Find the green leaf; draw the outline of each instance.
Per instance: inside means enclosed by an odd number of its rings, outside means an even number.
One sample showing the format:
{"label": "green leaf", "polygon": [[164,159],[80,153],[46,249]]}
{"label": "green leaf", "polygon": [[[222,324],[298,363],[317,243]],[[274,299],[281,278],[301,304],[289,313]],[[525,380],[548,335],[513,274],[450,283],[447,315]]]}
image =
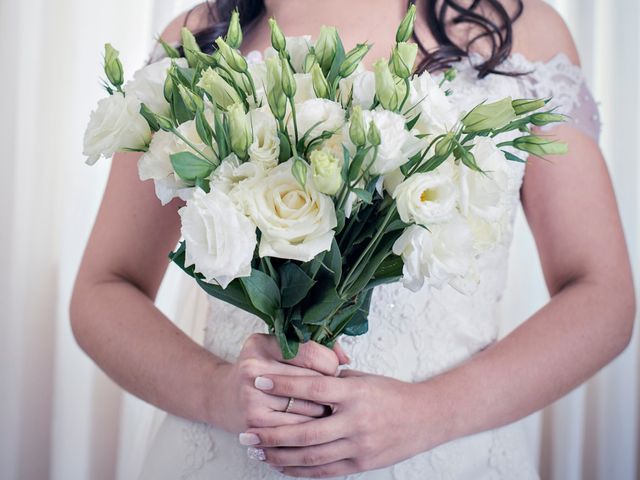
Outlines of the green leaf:
{"label": "green leaf", "polygon": [[327,80],[329,84],[333,84],[337,77],[341,66],[346,57],[346,53],[342,42],[340,37],[336,32],[336,53],[327,76]]}
{"label": "green leaf", "polygon": [[368,317],[373,290],[369,290],[366,294],[362,295],[362,301],[358,303],[358,308],[354,315],[351,318],[343,332],[345,335],[352,336],[364,335],[368,330]]}
{"label": "green leaf", "polygon": [[407,130],[411,131],[414,128],[420,117],[422,112],[421,112],[408,122],[407,121],[406,126]]}
{"label": "green leaf", "polygon": [[268,274],[256,269],[252,269],[250,277],[242,277],[240,280],[244,288],[247,295],[256,309],[275,319],[281,303],[280,291],[274,280]]}
{"label": "green leaf", "polygon": [[213,165],[200,157],[190,152],[186,151],[173,154],[170,155],[171,163],[177,175],[181,178],[188,181],[194,181],[199,178],[207,178],[213,170]]}
{"label": "green leaf", "polygon": [[329,316],[333,314],[343,301],[339,296],[332,282],[318,285],[319,289],[315,293],[312,289],[313,294],[311,300],[312,306],[305,311],[303,315],[303,323],[310,325],[320,325],[324,324]]}
{"label": "green leaf", "polygon": [[284,360],[289,360],[293,358],[297,355],[299,347],[299,342],[294,339],[287,338],[285,327],[286,329],[283,312],[279,310],[275,318],[274,327],[274,332],[280,346],[281,352]]}
{"label": "green leaf", "polygon": [[292,155],[290,140],[287,134],[281,131],[278,132],[278,137],[280,141],[280,153],[279,158],[280,162],[284,162],[290,159]]}
{"label": "green leaf", "polygon": [[359,188],[352,188],[351,191],[357,195],[363,202],[367,204],[371,204],[372,203],[373,195],[372,193],[366,190]]}
{"label": "green leaf", "polygon": [[280,280],[281,302],[283,308],[289,308],[295,306],[304,299],[316,282],[308,276],[299,266],[292,262],[287,262],[281,266],[279,270]]}
{"label": "green leaf", "polygon": [[341,177],[344,183],[347,183],[349,178],[349,168],[351,163],[349,150],[347,148],[343,143],[342,147],[343,151],[343,157],[344,159],[341,171]]}
{"label": "green leaf", "polygon": [[334,285],[338,285],[341,279],[342,275],[342,256],[335,237],[332,242],[331,249],[325,253],[322,264],[325,270],[329,272],[334,284]]}
{"label": "green leaf", "polygon": [[177,250],[169,255],[170,260],[190,276],[194,278],[199,286],[209,295],[259,317],[269,325],[273,324],[270,318],[255,308],[245,293],[239,280],[233,280],[224,290],[220,285],[210,284],[203,280],[202,276],[194,272],[194,266],[185,267],[185,244],[183,241]]}
{"label": "green leaf", "polygon": [[348,177],[351,182],[355,181],[359,176],[361,171],[362,165],[365,158],[370,149],[369,147],[367,148],[359,148],[349,168],[349,175]]}
{"label": "green leaf", "polygon": [[527,161],[505,150],[501,150],[504,154],[506,159],[512,161],[523,163],[527,163]]}
{"label": "green leaf", "polygon": [[205,116],[203,111],[197,111],[195,118],[195,123],[197,132],[200,137],[206,145],[213,148],[213,131],[210,125]]}

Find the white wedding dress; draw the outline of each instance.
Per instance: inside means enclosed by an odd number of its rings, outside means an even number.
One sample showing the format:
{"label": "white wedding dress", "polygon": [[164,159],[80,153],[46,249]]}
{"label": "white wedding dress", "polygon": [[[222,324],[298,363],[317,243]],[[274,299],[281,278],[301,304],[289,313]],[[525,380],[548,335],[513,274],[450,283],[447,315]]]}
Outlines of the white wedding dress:
{"label": "white wedding dress", "polygon": [[[479,258],[480,287],[473,295],[466,296],[449,287],[413,293],[398,283],[376,288],[372,301],[369,333],[360,337],[344,337],[341,343],[352,360],[351,367],[358,370],[388,376],[410,382],[418,382],[454,367],[497,340],[500,328],[499,305],[505,286],[514,215],[519,204],[519,191],[523,180],[524,164],[509,161],[509,207],[511,221],[500,245]],[[346,479],[389,480],[439,479],[462,480],[500,479],[505,480],[538,479],[537,462],[532,456],[521,421],[507,426],[453,441],[388,468],[345,477]],[[280,479],[287,478],[262,463],[248,458],[237,437],[218,428],[168,415],[151,442],[140,479],[148,480],[185,480],[196,479],[235,480]],[[468,108],[484,100],[496,100],[509,95],[515,98],[541,98],[553,95],[552,105],[560,105],[558,110],[571,116],[571,125],[597,140],[600,124],[596,105],[580,70],[562,53],[547,62],[530,62],[520,54],[514,54],[501,67],[504,71],[533,72],[521,77],[491,75],[479,81],[467,58],[456,65],[458,76],[450,86],[454,93],[451,99]],[[204,348],[231,362],[236,358],[245,340],[251,333],[266,331],[263,323],[245,312],[211,298],[205,334]]]}

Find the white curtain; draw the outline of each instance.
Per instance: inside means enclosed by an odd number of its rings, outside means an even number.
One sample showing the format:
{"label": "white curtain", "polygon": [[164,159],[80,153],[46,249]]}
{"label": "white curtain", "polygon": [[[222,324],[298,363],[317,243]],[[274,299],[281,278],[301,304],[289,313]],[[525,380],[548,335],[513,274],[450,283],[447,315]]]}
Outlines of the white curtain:
{"label": "white curtain", "polygon": [[[85,167],[81,153],[82,134],[90,111],[102,93],[98,80],[103,44],[108,41],[121,51],[126,73],[141,67],[152,45],[152,38],[178,13],[196,3],[192,0],[29,0],[0,0],[0,43],[5,51],[0,69],[0,143],[2,150],[0,185],[0,250],[3,262],[0,287],[0,479],[131,479],[141,462],[140,449],[163,414],[123,392],[101,373],[76,345],[69,327],[67,310],[72,284],[105,184],[108,161],[91,168]],[[637,279],[640,250],[640,170],[637,162],[640,151],[640,37],[640,8],[636,0],[556,0],[551,2],[566,19],[576,39],[590,83],[600,104],[604,127],[602,143],[615,185]],[[557,480],[599,479],[633,480],[636,476],[638,449],[638,343],[636,338],[624,354],[590,381],[548,409],[529,418],[532,448],[540,455],[543,478]],[[526,221],[520,214],[511,261],[511,276],[505,314],[516,325],[548,300]],[[159,294],[159,306],[180,324],[183,317],[198,318],[197,312],[177,312],[175,300],[179,295],[198,295],[197,290],[186,286],[181,275],[171,269]],[[200,331],[197,325],[183,325],[195,334]]]}

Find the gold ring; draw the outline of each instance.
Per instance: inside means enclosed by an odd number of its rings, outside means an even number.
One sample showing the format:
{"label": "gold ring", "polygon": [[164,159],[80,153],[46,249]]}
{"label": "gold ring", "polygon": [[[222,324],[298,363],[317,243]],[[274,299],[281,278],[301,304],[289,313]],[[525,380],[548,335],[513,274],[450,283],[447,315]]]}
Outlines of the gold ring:
{"label": "gold ring", "polygon": [[289,413],[293,406],[295,400],[294,397],[290,397],[286,408],[284,411],[284,413]]}

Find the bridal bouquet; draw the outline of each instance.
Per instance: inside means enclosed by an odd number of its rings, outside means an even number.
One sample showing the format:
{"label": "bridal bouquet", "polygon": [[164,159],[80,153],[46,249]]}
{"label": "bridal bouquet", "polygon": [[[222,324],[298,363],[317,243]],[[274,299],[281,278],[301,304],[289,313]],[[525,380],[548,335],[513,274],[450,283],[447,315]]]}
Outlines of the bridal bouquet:
{"label": "bridal bouquet", "polygon": [[106,89],[109,94],[92,114],[85,136],[85,153],[90,164],[117,151],[143,151],[138,166],[141,180],[153,179],[157,195],[163,204],[178,196],[187,202],[179,211],[183,241],[170,258],[195,279],[207,293],[260,317],[277,337],[285,358],[295,357],[299,343],[313,340],[331,346],[339,335],[365,334],[372,292],[375,286],[401,280],[410,290],[448,285],[468,294],[479,281],[474,262],[478,255],[498,244],[506,216],[507,161],[522,161],[517,151],[538,155],[564,153],[567,146],[532,134],[528,127],[562,121],[564,116],[542,110],[548,100],[506,98],[494,103],[483,103],[467,112],[458,112],[443,87],[455,77],[455,70],[448,70],[439,84],[428,73],[412,74],[418,46],[410,42],[415,14],[413,6],[399,27],[390,58],[376,61],[371,72],[360,65],[371,45],[361,43],[347,53],[334,27],[323,27],[317,40],[285,37],[274,20],[270,20],[272,45],[260,60],[249,61],[239,52],[242,36],[237,11],[233,15],[226,38],[218,38],[214,54],[203,54],[190,30],[182,29],[183,59],[175,48],[160,40],[168,57],[141,69],[125,84],[117,50],[106,44],[105,56]]}

